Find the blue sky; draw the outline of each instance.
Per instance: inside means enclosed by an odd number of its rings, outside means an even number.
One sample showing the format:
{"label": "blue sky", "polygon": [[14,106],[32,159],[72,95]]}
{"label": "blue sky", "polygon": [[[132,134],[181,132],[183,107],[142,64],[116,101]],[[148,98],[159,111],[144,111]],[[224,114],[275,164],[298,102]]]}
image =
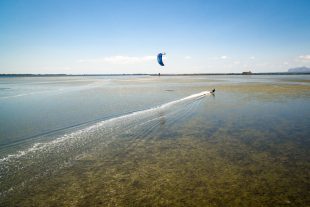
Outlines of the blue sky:
{"label": "blue sky", "polygon": [[[255,72],[282,72],[292,67],[305,66],[310,67],[310,0],[219,0],[215,1],[201,0],[138,1],[98,0],[81,1],[75,0],[0,0],[0,73],[68,73],[72,74],[99,73],[204,73],[240,72],[251,70]],[[163,51],[167,52],[166,67],[161,67],[156,64],[155,58],[157,53]]]}

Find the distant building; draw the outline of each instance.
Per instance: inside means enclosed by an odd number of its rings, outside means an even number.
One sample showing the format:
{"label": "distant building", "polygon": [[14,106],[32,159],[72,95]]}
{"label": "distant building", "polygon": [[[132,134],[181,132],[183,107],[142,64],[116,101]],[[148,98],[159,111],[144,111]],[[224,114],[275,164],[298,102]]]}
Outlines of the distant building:
{"label": "distant building", "polygon": [[246,72],[242,72],[242,75],[251,75],[253,73],[250,71]]}

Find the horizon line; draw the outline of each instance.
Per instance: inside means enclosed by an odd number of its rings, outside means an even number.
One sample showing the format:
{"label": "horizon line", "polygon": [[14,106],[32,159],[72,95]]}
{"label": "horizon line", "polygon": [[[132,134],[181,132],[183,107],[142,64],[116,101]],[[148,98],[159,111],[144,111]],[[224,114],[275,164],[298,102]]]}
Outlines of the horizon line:
{"label": "horizon line", "polygon": [[37,77],[42,76],[160,76],[185,76],[214,75],[283,75],[281,74],[288,75],[295,75],[306,74],[310,74],[310,72],[267,72],[253,73],[241,72],[239,73],[127,73],[103,74],[105,73],[99,74],[75,74],[55,73],[6,73],[0,74],[0,77],[11,76]]}

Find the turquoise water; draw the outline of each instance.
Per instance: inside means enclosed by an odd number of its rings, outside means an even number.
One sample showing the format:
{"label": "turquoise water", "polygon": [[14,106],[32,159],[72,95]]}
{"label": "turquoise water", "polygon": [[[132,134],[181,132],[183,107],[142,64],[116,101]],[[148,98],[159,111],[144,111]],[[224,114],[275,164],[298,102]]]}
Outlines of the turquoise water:
{"label": "turquoise water", "polygon": [[[162,77],[149,76],[115,77],[92,76],[88,77],[50,77],[0,78],[0,182],[1,188],[0,203],[5,206],[129,206],[273,206],[277,205],[302,206],[309,204],[309,194],[307,190],[309,185],[310,85],[310,76],[305,75],[295,76],[198,76]],[[216,94],[198,95],[203,91],[210,90],[216,88]]]}

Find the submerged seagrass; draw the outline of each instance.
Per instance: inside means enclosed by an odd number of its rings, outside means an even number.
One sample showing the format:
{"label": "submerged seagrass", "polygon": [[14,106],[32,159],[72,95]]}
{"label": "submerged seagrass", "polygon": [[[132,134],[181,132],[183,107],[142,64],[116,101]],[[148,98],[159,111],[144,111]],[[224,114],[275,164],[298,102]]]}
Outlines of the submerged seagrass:
{"label": "submerged seagrass", "polygon": [[[146,77],[103,78],[99,77],[57,78],[32,78],[20,80],[0,80],[6,90],[0,90],[0,101],[3,106],[0,110],[1,121],[5,125],[0,125],[1,135],[1,172],[0,181],[1,189],[0,206],[307,206],[310,202],[308,189],[310,182],[309,142],[310,132],[310,76],[211,76],[179,77]],[[216,94],[182,100],[183,98],[212,88],[216,88]],[[21,86],[28,85],[32,87],[37,86],[36,91],[20,92]],[[18,110],[18,106],[25,109],[31,105],[38,106],[27,111]],[[41,117],[37,111],[50,112],[49,116]],[[22,117],[19,122],[13,117],[18,115]]]}

